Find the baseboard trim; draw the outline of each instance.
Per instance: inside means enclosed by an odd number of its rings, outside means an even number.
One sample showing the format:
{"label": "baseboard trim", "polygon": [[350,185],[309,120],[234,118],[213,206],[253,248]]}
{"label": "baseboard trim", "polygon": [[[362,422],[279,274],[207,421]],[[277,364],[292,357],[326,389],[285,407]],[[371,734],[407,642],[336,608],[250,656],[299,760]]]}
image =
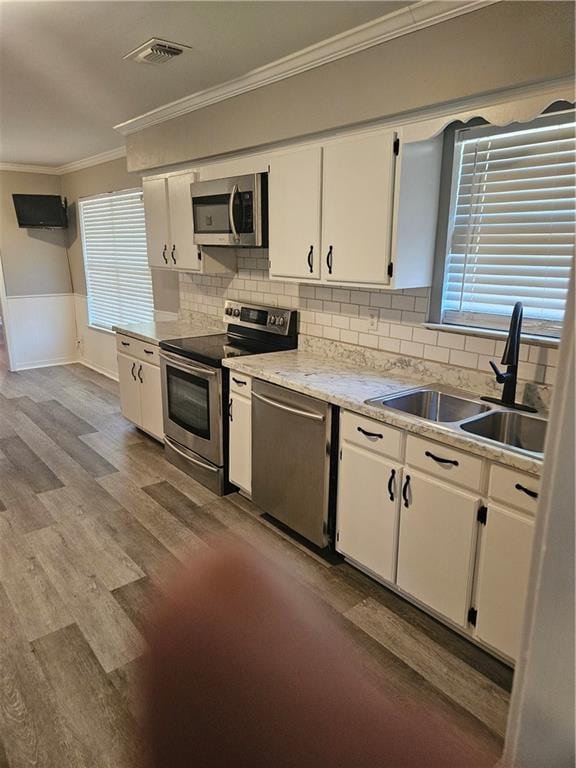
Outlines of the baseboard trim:
{"label": "baseboard trim", "polygon": [[49,360],[31,361],[24,364],[15,366],[12,370],[15,372],[40,368],[74,364],[80,361],[76,358],[71,359],[69,358],[54,358],[56,359]]}
{"label": "baseboard trim", "polygon": [[78,359],[76,362],[118,383],[118,375],[113,372],[98,366],[94,364],[83,359]]}

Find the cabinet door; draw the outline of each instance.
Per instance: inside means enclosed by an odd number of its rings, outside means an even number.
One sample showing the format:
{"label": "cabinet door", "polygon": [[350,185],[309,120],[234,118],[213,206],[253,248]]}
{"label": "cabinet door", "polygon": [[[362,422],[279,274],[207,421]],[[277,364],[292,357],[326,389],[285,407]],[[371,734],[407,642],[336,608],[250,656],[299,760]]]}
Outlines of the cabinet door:
{"label": "cabinet door", "polygon": [[461,626],[466,626],[476,537],[478,497],[426,478],[406,469],[403,480],[402,500],[400,510],[400,527],[397,578],[398,586],[425,604]]}
{"label": "cabinet door", "polygon": [[162,397],[161,392],[161,372],[159,367],[145,362],[138,363],[137,377],[140,388],[141,418],[141,427],[162,441],[164,432],[163,425]]}
{"label": "cabinet door", "polygon": [[168,193],[171,239],[169,249],[170,266],[191,271],[199,271],[202,262],[198,258],[198,247],[194,244],[193,217],[191,193],[191,186],[195,178],[195,173],[188,173],[169,177],[168,182]]}
{"label": "cabinet door", "polygon": [[390,259],[394,169],[395,165],[394,144],[395,132],[388,131],[328,144],[324,149],[323,170],[322,241],[322,263],[323,277],[329,281],[388,285],[388,266]]}
{"label": "cabinet door", "polygon": [[529,569],[531,557],[534,525],[533,520],[511,510],[489,505],[486,525],[481,535],[476,602],[477,614],[476,636],[505,655],[516,660],[518,654],[528,582]]}
{"label": "cabinet door", "polygon": [[399,466],[388,462],[379,455],[365,450],[350,443],[342,442],[338,487],[337,522],[337,550],[384,579],[395,582],[399,499],[401,485],[401,470]]}
{"label": "cabinet door", "polygon": [[271,158],[269,177],[269,253],[271,277],[289,277],[314,280],[320,278],[320,224],[322,147],[314,147]]}
{"label": "cabinet door", "polygon": [[168,267],[169,250],[170,242],[168,205],[166,179],[144,179],[142,185],[146,227],[148,260],[151,267]]}
{"label": "cabinet door", "polygon": [[252,477],[252,434],[251,399],[233,393],[230,398],[229,419],[229,480],[251,495]]}
{"label": "cabinet door", "polygon": [[117,356],[119,379],[120,396],[121,410],[124,417],[140,427],[141,424],[140,385],[137,376],[138,367],[142,364],[136,359],[120,353]]}

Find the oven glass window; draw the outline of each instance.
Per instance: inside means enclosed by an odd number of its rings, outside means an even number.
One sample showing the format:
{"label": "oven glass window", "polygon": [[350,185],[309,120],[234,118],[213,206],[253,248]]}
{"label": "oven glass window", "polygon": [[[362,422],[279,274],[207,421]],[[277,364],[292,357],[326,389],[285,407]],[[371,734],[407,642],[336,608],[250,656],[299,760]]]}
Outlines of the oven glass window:
{"label": "oven glass window", "polygon": [[184,429],[202,438],[210,440],[210,405],[209,382],[202,378],[186,372],[167,366],[166,370],[167,378],[167,386],[169,419]]}
{"label": "oven glass window", "polygon": [[[216,195],[193,197],[193,209],[194,231],[198,234],[232,234],[229,217],[229,207],[230,195],[226,194]],[[234,223],[238,234],[253,233],[253,191],[242,191],[236,193],[234,197],[233,210]]]}

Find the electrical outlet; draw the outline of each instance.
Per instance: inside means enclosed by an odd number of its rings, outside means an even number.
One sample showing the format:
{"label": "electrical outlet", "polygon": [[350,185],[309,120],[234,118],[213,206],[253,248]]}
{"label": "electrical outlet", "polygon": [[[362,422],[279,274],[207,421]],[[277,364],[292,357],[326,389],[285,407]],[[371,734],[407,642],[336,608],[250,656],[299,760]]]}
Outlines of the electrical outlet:
{"label": "electrical outlet", "polygon": [[368,326],[370,330],[377,330],[378,324],[378,310],[371,310],[368,314]]}

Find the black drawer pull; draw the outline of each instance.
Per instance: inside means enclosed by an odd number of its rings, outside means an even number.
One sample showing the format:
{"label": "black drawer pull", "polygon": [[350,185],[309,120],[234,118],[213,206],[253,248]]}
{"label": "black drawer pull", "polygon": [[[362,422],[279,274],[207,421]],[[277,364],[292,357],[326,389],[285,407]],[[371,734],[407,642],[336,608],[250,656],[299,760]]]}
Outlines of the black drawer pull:
{"label": "black drawer pull", "polygon": [[154,353],[155,352],[150,350],[144,349],[144,352],[148,355],[153,355]]}
{"label": "black drawer pull", "polygon": [[121,345],[126,347],[129,346],[130,346],[130,342],[122,341],[121,340]]}
{"label": "black drawer pull", "polygon": [[365,430],[361,427],[357,427],[357,431],[358,431],[367,437],[372,438],[383,439],[383,435],[379,433],[375,433]]}
{"label": "black drawer pull", "polygon": [[233,420],[233,409],[232,411],[233,401],[231,397],[229,400],[229,419],[231,423]]}
{"label": "black drawer pull", "polygon": [[405,480],[402,491],[402,495],[404,503],[404,507],[408,508],[409,506],[408,492],[410,484],[410,475],[407,475],[405,479]]}
{"label": "black drawer pull", "polygon": [[142,372],[142,365],[140,365],[137,373],[140,383],[143,383]]}
{"label": "black drawer pull", "polygon": [[326,260],[328,271],[328,272],[331,276],[332,273],[333,265],[333,247],[334,246],[330,245],[327,255]]}
{"label": "black drawer pull", "polygon": [[435,455],[428,451],[425,451],[425,456],[429,457],[438,463],[456,466],[459,466],[459,462],[456,460],[446,459]]}
{"label": "black drawer pull", "polygon": [[135,368],[136,364],[135,361],[132,365],[131,372],[132,378],[133,376],[134,381],[136,381]]}
{"label": "black drawer pull", "polygon": [[310,274],[311,273],[313,273],[313,245],[311,245],[308,253],[307,260],[308,265]]}
{"label": "black drawer pull", "polygon": [[247,385],[247,381],[245,381],[232,377],[233,382],[239,386],[245,386]]}
{"label": "black drawer pull", "polygon": [[396,473],[396,469],[391,469],[390,478],[389,476],[388,485],[388,490],[390,501],[394,501],[394,481]]}
{"label": "black drawer pull", "polygon": [[175,255],[176,247],[174,244],[171,250],[171,254],[170,254],[174,264],[176,264],[176,259]]}
{"label": "black drawer pull", "polygon": [[515,483],[515,488],[520,491],[532,498],[537,499],[539,495],[538,492],[532,490],[527,488],[519,483]]}
{"label": "black drawer pull", "polygon": [[162,251],[162,257],[165,263],[168,264],[168,259],[166,253],[167,249],[167,245],[165,244]]}

